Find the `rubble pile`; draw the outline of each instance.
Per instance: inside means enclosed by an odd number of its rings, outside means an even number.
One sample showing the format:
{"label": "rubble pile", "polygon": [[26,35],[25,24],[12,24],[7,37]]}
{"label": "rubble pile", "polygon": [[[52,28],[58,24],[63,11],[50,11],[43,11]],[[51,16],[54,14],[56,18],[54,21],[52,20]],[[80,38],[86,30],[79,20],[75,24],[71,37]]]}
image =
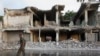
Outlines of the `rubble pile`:
{"label": "rubble pile", "polygon": [[7,43],[5,50],[6,49],[18,49],[19,47],[19,46],[18,42],[10,42],[12,43]]}
{"label": "rubble pile", "polygon": [[29,42],[27,42],[26,47],[26,48],[31,49],[36,49],[34,48],[39,49],[98,49],[100,46],[100,45],[98,45],[93,42],[76,42],[69,40],[68,41],[64,41],[58,42],[58,46],[56,42],[44,42],[38,43],[40,42],[37,43],[33,42],[35,43]]}
{"label": "rubble pile", "polygon": [[[66,50],[69,49],[77,49],[75,50],[80,49],[96,49],[100,48],[100,45],[98,45],[94,42],[77,42],[69,40],[65,41],[62,41],[58,42],[58,45],[57,42],[40,42],[42,43],[38,42],[28,42],[26,43],[26,47],[24,48],[29,49],[54,49],[52,50],[57,49],[55,50],[59,49],[57,50],[62,49]],[[15,43],[7,43],[6,47],[2,48],[5,49],[3,48],[8,49],[18,49],[19,48],[19,44]],[[1,46],[0,45],[0,47],[1,47]]]}

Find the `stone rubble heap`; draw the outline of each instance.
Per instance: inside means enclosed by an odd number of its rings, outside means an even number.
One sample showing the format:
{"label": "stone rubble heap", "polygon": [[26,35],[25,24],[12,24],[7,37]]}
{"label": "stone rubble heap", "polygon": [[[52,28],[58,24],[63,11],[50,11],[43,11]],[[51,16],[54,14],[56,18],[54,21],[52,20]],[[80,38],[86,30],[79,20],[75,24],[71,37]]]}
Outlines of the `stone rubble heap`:
{"label": "stone rubble heap", "polygon": [[[26,49],[54,49],[52,50],[57,49],[55,50],[60,49],[96,49],[100,48],[100,45],[93,42],[76,42],[69,40],[65,41],[61,41],[57,43],[59,43],[58,46],[56,42],[40,42],[42,43],[36,42],[27,42],[26,47]],[[7,49],[18,49],[19,48],[19,44],[15,43],[11,43],[7,44],[8,45],[4,48]]]}
{"label": "stone rubble heap", "polygon": [[46,49],[68,49],[75,48],[80,49],[78,48],[90,49],[94,49],[99,48],[100,45],[96,45],[95,43],[91,42],[81,42],[67,41],[62,41],[57,43],[59,43],[57,46],[56,42],[48,42],[36,43],[28,42],[26,46],[26,47],[30,49],[34,48],[38,48],[39,50],[39,48]]}

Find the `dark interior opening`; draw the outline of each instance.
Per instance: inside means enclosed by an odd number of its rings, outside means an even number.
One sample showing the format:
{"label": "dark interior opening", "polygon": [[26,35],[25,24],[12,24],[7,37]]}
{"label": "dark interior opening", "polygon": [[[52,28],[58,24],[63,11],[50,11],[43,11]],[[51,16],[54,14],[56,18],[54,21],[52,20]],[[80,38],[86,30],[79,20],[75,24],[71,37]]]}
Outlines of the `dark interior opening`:
{"label": "dark interior opening", "polygon": [[95,38],[97,38],[96,41],[100,41],[100,34],[99,36],[100,32],[94,32],[95,34]]}
{"label": "dark interior opening", "polygon": [[48,31],[43,31],[42,30],[41,35],[45,36],[45,41],[48,41],[46,37],[49,37],[47,36],[51,37],[51,41],[56,41],[56,32],[52,30],[51,31],[49,30],[50,31],[46,30]]}
{"label": "dark interior opening", "polygon": [[100,32],[98,32],[98,40],[96,41],[100,41],[100,34],[99,36]]}
{"label": "dark interior opening", "polygon": [[82,33],[80,39],[80,41],[85,41],[85,33]]}
{"label": "dark interior opening", "polygon": [[70,36],[69,31],[70,30],[60,30],[59,34],[62,35],[66,35],[66,39],[65,40],[69,39],[70,38],[69,34]]}

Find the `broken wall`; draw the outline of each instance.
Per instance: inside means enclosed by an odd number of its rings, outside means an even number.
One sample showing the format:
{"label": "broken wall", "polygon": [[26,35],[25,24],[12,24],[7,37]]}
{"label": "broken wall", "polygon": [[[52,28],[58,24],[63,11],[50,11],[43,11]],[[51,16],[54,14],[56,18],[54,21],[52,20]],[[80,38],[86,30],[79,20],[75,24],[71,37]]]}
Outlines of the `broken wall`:
{"label": "broken wall", "polygon": [[[18,42],[20,40],[19,35],[19,34],[23,32],[21,31],[8,31],[4,33],[3,37],[3,41],[8,42]],[[30,41],[30,34],[26,33],[23,33],[24,37],[23,37],[26,41]],[[5,35],[5,33],[6,33],[6,34]]]}
{"label": "broken wall", "polygon": [[91,41],[95,42],[96,40],[96,33],[85,33],[86,41]]}
{"label": "broken wall", "polygon": [[3,20],[4,27],[26,27],[30,25],[33,18],[33,14],[30,12],[28,8],[24,9],[26,8],[22,9],[6,9],[5,7],[4,11],[4,15]]}
{"label": "broken wall", "polygon": [[4,26],[9,27],[25,27],[30,26],[30,21],[32,16],[30,15],[26,15],[24,16],[4,16]]}

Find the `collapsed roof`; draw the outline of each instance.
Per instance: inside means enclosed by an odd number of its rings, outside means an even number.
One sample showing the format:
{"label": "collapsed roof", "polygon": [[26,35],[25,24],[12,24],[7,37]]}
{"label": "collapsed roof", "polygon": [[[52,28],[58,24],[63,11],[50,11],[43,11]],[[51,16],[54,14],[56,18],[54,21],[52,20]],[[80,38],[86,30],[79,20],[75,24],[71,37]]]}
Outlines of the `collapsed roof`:
{"label": "collapsed roof", "polygon": [[39,14],[48,13],[56,11],[62,11],[64,9],[64,5],[56,5],[54,6],[53,6],[51,10],[41,10],[35,7],[28,7],[21,9],[9,9],[5,8],[4,10],[5,14],[9,15],[10,16],[17,16],[26,15],[30,13],[37,14]]}
{"label": "collapsed roof", "polygon": [[98,11],[97,10],[98,8],[100,3],[98,2],[94,3],[82,3],[77,13],[73,19],[74,24],[76,20],[80,18],[81,19],[80,17],[84,16],[84,12],[87,8],[88,12]]}

